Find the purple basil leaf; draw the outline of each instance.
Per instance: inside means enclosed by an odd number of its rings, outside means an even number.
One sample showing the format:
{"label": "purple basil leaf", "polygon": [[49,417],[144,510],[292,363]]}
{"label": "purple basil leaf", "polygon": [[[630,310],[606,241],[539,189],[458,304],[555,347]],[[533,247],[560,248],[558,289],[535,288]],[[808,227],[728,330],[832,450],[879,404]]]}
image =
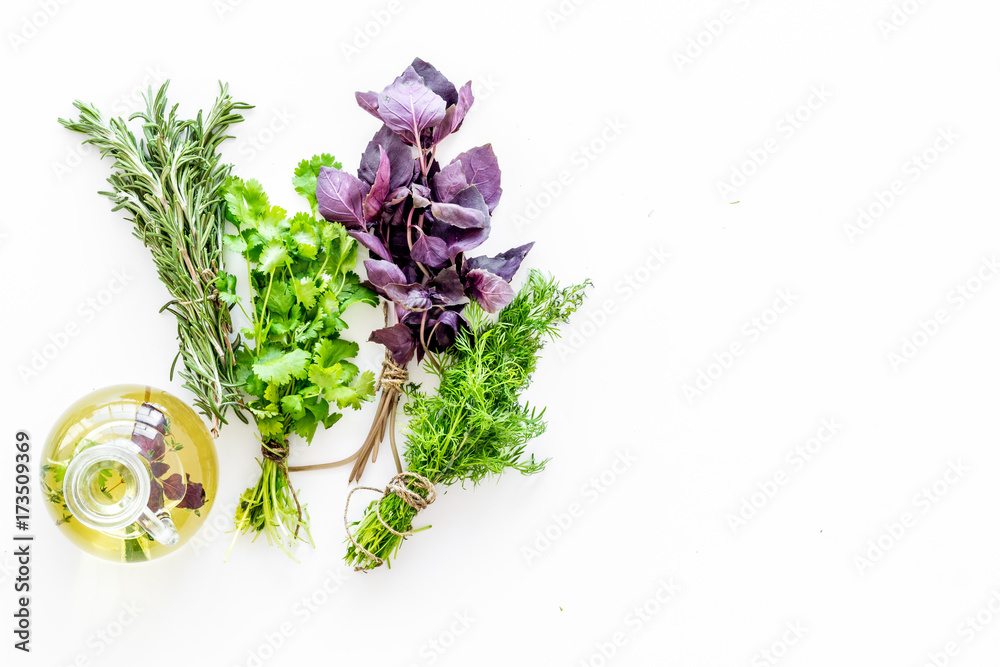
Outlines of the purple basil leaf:
{"label": "purple basil leaf", "polygon": [[319,212],[328,221],[340,222],[349,228],[365,228],[365,219],[362,209],[364,200],[368,187],[357,177],[342,171],[323,166],[318,177],[316,194]]}
{"label": "purple basil leaf", "polygon": [[179,500],[184,496],[185,490],[185,484],[183,479],[180,474],[176,473],[162,480],[163,492],[167,498],[174,501]]}
{"label": "purple basil leaf", "polygon": [[448,203],[434,203],[431,208],[431,214],[437,220],[463,229],[484,227],[489,219],[489,211],[482,195],[476,186],[470,186],[458,192]]}
{"label": "purple basil leaf", "polygon": [[488,206],[490,214],[499,202],[502,192],[500,171],[497,159],[490,143],[480,147],[474,148],[459,155],[455,159],[461,162],[466,180],[471,185],[477,186]]}
{"label": "purple basil leaf", "polygon": [[404,366],[413,358],[416,344],[412,331],[404,324],[400,323],[393,326],[380,329],[373,332],[368,340],[384,345],[388,350],[397,364]]}
{"label": "purple basil leaf", "polygon": [[161,459],[165,454],[165,444],[163,435],[148,425],[137,422],[134,426],[131,441],[138,446],[143,456],[149,461],[155,461]]}
{"label": "purple basil leaf", "polygon": [[485,225],[486,219],[482,212],[474,209],[466,208],[456,204],[444,203],[433,203],[431,206],[431,213],[436,220],[464,229],[473,228],[480,228]]}
{"label": "purple basil leaf", "polygon": [[489,222],[482,228],[463,229],[439,222],[435,222],[432,226],[432,234],[444,240],[447,245],[449,257],[453,262],[460,254],[480,246],[489,236],[491,227]]}
{"label": "purple basil leaf", "polygon": [[441,239],[421,232],[419,237],[414,243],[410,254],[414,260],[432,268],[438,268],[445,265],[449,260],[447,249],[447,244]]}
{"label": "purple basil leaf", "polygon": [[466,259],[462,268],[468,270],[481,269],[489,271],[498,275],[506,281],[510,282],[525,257],[533,246],[534,241],[492,257],[480,256]]}
{"label": "purple basil leaf", "polygon": [[406,199],[411,192],[409,188],[405,187],[401,187],[394,190],[388,194],[385,205],[390,206],[397,204]]}
{"label": "purple basil leaf", "polygon": [[389,191],[390,181],[390,164],[388,156],[380,146],[379,151],[380,158],[379,166],[376,172],[373,184],[370,191],[365,197],[363,206],[365,218],[368,222],[375,219],[381,211],[384,202]]}
{"label": "purple basil leaf", "polygon": [[410,311],[425,311],[433,305],[432,298],[432,293],[429,289],[418,283],[405,284],[391,283],[384,286],[383,289],[389,298],[397,304]]}
{"label": "purple basil leaf", "polygon": [[469,186],[468,181],[467,183],[461,161],[455,160],[435,175],[433,179],[434,195],[438,201],[445,202],[449,201],[462,190]]}
{"label": "purple basil leaf", "polygon": [[179,508],[196,510],[202,508],[206,501],[206,494],[202,484],[192,482],[188,473],[187,476],[187,483],[184,495],[181,501],[177,506]]}
{"label": "purple basil leaf", "polygon": [[414,184],[411,188],[412,200],[415,208],[427,208],[431,206],[432,202],[429,198],[430,196],[430,189],[419,184]]}
{"label": "purple basil leaf", "polygon": [[147,502],[147,506],[151,511],[156,512],[163,508],[164,504],[163,497],[163,489],[157,481],[151,481],[149,498]]}
{"label": "purple basil leaf", "polygon": [[369,259],[364,261],[368,281],[378,289],[384,289],[386,285],[393,283],[400,284],[405,284],[407,282],[406,277],[403,272],[397,265],[390,261],[375,260]]}
{"label": "purple basil leaf", "polygon": [[363,92],[355,92],[356,100],[360,107],[367,111],[375,117],[381,119],[378,113],[378,95],[375,91]]}
{"label": "purple basil leaf", "polygon": [[446,137],[459,129],[474,101],[474,97],[472,91],[471,81],[465,84],[459,92],[457,103],[447,108],[445,117],[442,122],[435,127],[433,133],[433,144],[439,143]]}
{"label": "purple basil leaf", "polygon": [[404,73],[382,91],[378,101],[378,113],[387,126],[409,143],[415,145],[422,131],[439,123],[445,115],[445,101],[424,84],[423,80],[412,67],[407,67]]}
{"label": "purple basil leaf", "polygon": [[465,279],[469,295],[473,298],[489,313],[495,313],[511,302],[515,296],[515,292],[508,282],[492,272],[480,269],[473,269],[466,274]]}
{"label": "purple basil leaf", "polygon": [[376,173],[379,169],[382,150],[388,156],[390,164],[390,191],[408,187],[413,178],[413,162],[412,149],[396,134],[389,128],[383,124],[367,146],[361,158],[358,173],[359,178],[370,185],[374,184]]}
{"label": "purple basil leaf", "polygon": [[466,188],[455,195],[448,204],[434,204],[431,208],[431,214],[438,220],[462,229],[484,227],[489,222],[490,216],[487,205],[477,187],[473,185]]}
{"label": "purple basil leaf", "polygon": [[439,96],[450,106],[456,104],[458,100],[458,92],[453,84],[438,70],[434,66],[419,58],[415,58],[411,66],[423,80],[426,86]]}
{"label": "purple basil leaf", "polygon": [[151,472],[155,478],[159,478],[163,476],[170,469],[169,465],[160,461],[153,460],[149,464]]}
{"label": "purple basil leaf", "polygon": [[456,305],[468,302],[462,280],[454,267],[448,267],[439,272],[429,284],[433,289],[435,293],[435,303],[439,305],[450,306]]}
{"label": "purple basil leaf", "polygon": [[355,230],[351,230],[347,232],[362,245],[375,255],[391,262],[392,258],[389,252],[381,240],[371,233]]}
{"label": "purple basil leaf", "polygon": [[448,310],[441,312],[434,323],[431,327],[429,336],[430,340],[429,347],[431,347],[436,351],[443,350],[451,346],[454,342],[458,331],[461,325],[461,321],[458,313]]}

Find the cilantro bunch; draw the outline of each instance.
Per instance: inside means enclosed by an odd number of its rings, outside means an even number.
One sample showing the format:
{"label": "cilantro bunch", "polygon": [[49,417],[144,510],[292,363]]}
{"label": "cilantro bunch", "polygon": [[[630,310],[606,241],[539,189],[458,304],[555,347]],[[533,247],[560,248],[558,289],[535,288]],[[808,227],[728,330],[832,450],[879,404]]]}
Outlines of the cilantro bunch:
{"label": "cilantro bunch", "polygon": [[[289,480],[287,464],[289,437],[294,434],[310,443],[319,425],[329,428],[343,415],[338,410],[357,408],[374,396],[374,378],[371,372],[361,373],[351,360],[358,352],[358,344],[339,337],[346,325],[342,315],[353,303],[377,304],[377,296],[363,285],[354,271],[358,247],[342,225],[318,218],[313,190],[319,168],[336,164],[332,156],[322,155],[300,163],[293,180],[297,190],[310,201],[312,211],[288,216],[284,209],[271,205],[259,182],[230,177],[223,190],[228,219],[238,232],[225,237],[226,245],[246,258],[253,313],[243,312],[253,325],[240,332],[247,343],[236,356],[236,375],[249,399],[244,403],[255,419],[262,445],[261,478],[242,495],[235,519],[240,532],[266,533],[269,542],[288,550],[288,542],[304,529],[308,537],[307,515]],[[228,273],[220,276],[220,298],[231,305],[241,302],[235,293],[236,277]]]}
{"label": "cilantro bunch", "polygon": [[[429,393],[410,383],[404,412],[410,417],[405,434],[407,445],[405,456],[407,470],[435,485],[477,484],[490,476],[498,476],[511,470],[529,475],[541,471],[545,463],[525,454],[527,442],[545,432],[544,410],[537,410],[520,400],[529,385],[544,343],[559,336],[558,329],[582,304],[589,281],[563,288],[553,279],[533,270],[526,284],[494,321],[475,303],[468,310],[469,327],[459,334],[454,345],[441,355],[441,368],[431,371],[440,378],[437,393]],[[398,552],[418,510],[399,493],[386,493],[381,500],[372,502],[359,522],[344,560],[358,569],[370,569],[389,561]],[[410,476],[406,489],[430,502],[431,490]]]}
{"label": "cilantro bunch", "polygon": [[[319,213],[326,219],[344,224],[354,238],[368,249],[372,257],[364,262],[369,285],[392,306],[385,327],[372,333],[370,339],[387,347],[386,367],[399,373],[415,356],[419,364],[426,356],[436,366],[435,355],[449,349],[467,324],[462,311],[472,301],[491,314],[506,306],[515,295],[509,282],[533,244],[527,244],[492,257],[465,257],[489,237],[492,216],[502,194],[500,168],[491,144],[466,150],[443,167],[435,156],[442,141],[459,130],[474,100],[470,81],[459,89],[432,65],[418,58],[382,92],[356,93],[357,103],[383,123],[361,157],[356,177],[337,166],[320,168],[316,192]],[[373,461],[387,424],[394,416],[399,391],[393,386],[385,387],[371,432],[357,455],[352,481],[362,474],[369,452]]]}

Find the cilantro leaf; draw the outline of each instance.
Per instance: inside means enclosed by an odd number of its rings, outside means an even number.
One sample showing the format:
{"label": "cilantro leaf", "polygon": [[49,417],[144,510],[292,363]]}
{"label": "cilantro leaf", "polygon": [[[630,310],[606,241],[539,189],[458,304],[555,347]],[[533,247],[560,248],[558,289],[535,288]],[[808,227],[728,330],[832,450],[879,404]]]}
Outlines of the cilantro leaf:
{"label": "cilantro leaf", "polygon": [[280,241],[273,241],[264,248],[261,254],[258,264],[258,270],[264,273],[270,273],[289,258],[287,250]]}
{"label": "cilantro leaf", "polygon": [[301,279],[292,283],[295,294],[299,302],[309,310],[316,304],[317,297],[320,293],[320,289],[316,286],[315,281],[303,276]]}
{"label": "cilantro leaf", "polygon": [[357,409],[361,408],[361,403],[370,400],[374,394],[374,374],[370,371],[366,371],[358,376],[350,385],[336,387],[325,392],[327,400],[334,402],[342,409],[346,407]]}
{"label": "cilantro leaf", "polygon": [[283,354],[276,350],[271,350],[261,358],[258,362],[253,364],[253,371],[256,376],[263,381],[276,383],[280,386],[286,384],[293,378],[305,378],[310,357],[305,350],[295,349]]}
{"label": "cilantro leaf", "polygon": [[317,202],[315,194],[320,168],[324,166],[341,170],[342,166],[333,156],[325,153],[316,155],[309,159],[303,159],[296,167],[292,181],[296,191],[308,200],[313,211],[317,210]]}

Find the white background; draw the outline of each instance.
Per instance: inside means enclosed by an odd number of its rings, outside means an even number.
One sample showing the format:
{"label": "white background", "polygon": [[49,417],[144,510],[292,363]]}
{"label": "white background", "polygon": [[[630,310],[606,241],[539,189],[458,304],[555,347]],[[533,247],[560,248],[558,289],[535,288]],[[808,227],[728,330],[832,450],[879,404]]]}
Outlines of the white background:
{"label": "white background", "polygon": [[[52,2],[9,0],[1,9],[3,214],[0,220],[3,350],[0,556],[1,663],[18,665],[255,665],[355,664],[426,665],[924,665],[934,653],[939,664],[986,665],[1000,653],[1000,623],[987,605],[1000,590],[996,426],[1000,288],[987,263],[1000,249],[996,210],[998,122],[997,3],[882,0],[620,1],[552,2],[282,2]],[[35,501],[32,655],[11,650],[13,434],[26,428],[38,453],[55,418],[74,399],[98,387],[130,380],[186,393],[166,376],[176,349],[173,319],[156,313],[168,296],[126,222],[97,194],[110,168],[56,123],[79,97],[120,113],[137,108],[136,92],[164,75],[186,114],[211,104],[221,78],[237,98],[257,105],[224,150],[239,175],[258,178],[282,207],[301,206],[288,180],[298,159],[330,150],[351,170],[378,123],[354,104],[353,91],[385,87],[418,54],[458,83],[473,79],[479,97],[461,131],[440,147],[442,159],[491,141],[500,159],[505,192],[486,251],[537,241],[527,263],[569,282],[591,277],[596,285],[563,346],[547,348],[529,399],[548,408],[551,429],[532,448],[552,461],[545,474],[450,492],[417,520],[435,527],[407,542],[394,568],[358,576],[341,566],[346,470],[295,476],[312,514],[316,549],[298,549],[298,566],[276,550],[242,538],[224,564],[232,504],[254,475],[256,449],[251,428],[231,424],[218,442],[223,477],[204,543],[147,565],[121,567],[76,552]],[[371,405],[292,453],[295,463],[339,459],[363,439]],[[33,377],[18,371],[70,322],[81,330]],[[83,317],[80,304],[102,295],[117,270],[130,281],[96,317]],[[847,232],[896,180],[898,195],[860,234]],[[825,419],[839,425],[807,462],[794,452],[816,435]],[[378,317],[359,312],[348,337],[363,342]],[[383,456],[365,480],[377,485],[391,475],[391,459]],[[753,174],[733,193],[719,193],[735,170]],[[361,363],[375,369],[382,349],[363,343]],[[918,332],[936,314],[944,318],[931,337]],[[778,315],[769,310],[783,292],[793,304]],[[904,338],[921,346],[900,365]],[[684,394],[703,372],[701,395]],[[564,516],[576,502],[581,510],[567,527]]]}

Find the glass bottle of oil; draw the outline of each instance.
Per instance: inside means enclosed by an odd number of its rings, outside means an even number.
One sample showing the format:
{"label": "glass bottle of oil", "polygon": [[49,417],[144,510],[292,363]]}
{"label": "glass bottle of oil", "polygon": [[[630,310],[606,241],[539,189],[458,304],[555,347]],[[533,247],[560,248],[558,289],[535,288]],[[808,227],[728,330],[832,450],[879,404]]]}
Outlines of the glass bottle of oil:
{"label": "glass bottle of oil", "polygon": [[58,527],[80,548],[101,558],[121,562],[146,561],[173,552],[195,533],[207,516],[216,494],[218,465],[214,442],[201,418],[187,404],[171,394],[143,385],[120,385],[95,391],[70,406],[54,425],[44,448],[41,482],[47,506]]}

